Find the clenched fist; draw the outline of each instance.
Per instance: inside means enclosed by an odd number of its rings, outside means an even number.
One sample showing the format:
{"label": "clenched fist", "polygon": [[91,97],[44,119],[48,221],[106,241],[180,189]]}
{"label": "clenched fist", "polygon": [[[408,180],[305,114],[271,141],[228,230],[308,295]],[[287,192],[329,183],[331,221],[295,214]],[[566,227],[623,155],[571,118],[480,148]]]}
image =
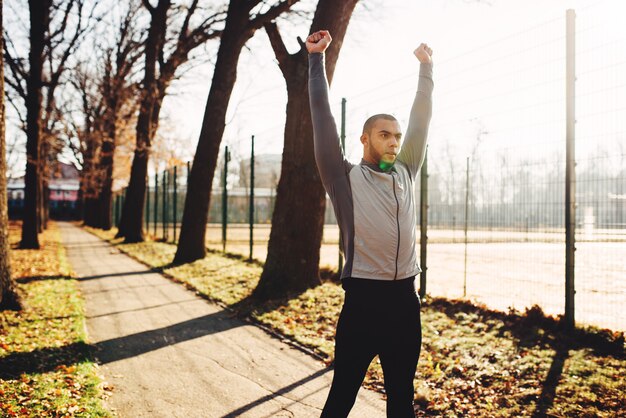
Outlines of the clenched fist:
{"label": "clenched fist", "polygon": [[417,49],[415,49],[414,54],[418,59],[421,63],[428,64],[432,63],[432,49],[428,47],[428,45],[424,43],[421,43]]}
{"label": "clenched fist", "polygon": [[332,41],[329,31],[325,30],[321,30],[314,33],[308,36],[306,40],[306,48],[309,53],[323,53],[328,47]]}

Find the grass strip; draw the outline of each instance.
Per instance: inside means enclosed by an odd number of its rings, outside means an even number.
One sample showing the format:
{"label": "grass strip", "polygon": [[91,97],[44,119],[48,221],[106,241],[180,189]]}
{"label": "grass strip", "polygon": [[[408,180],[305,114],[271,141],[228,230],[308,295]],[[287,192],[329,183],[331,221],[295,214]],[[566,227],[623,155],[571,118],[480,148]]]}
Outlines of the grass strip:
{"label": "grass strip", "polygon": [[[546,316],[537,306],[523,313],[512,311],[504,313],[491,310],[480,304],[428,297],[422,308],[423,345],[415,381],[417,416],[518,417],[616,417],[626,411],[626,382],[624,376],[626,365],[623,333],[593,328],[578,329],[574,332],[566,332],[557,319]],[[151,241],[135,244],[124,244],[114,238],[116,230],[106,231],[87,229],[109,241],[122,251],[201,294],[310,348],[330,362],[332,358],[335,326],[343,301],[343,290],[336,283],[328,282],[289,298],[271,301],[260,306],[248,298],[258,282],[262,268],[257,264],[245,262],[238,256],[209,252],[205,259],[178,266],[171,266],[176,248],[173,244]],[[375,358],[368,371],[364,385],[384,393],[384,381],[379,361]]]}
{"label": "grass strip", "polygon": [[91,359],[90,348],[86,341],[83,302],[60,241],[60,234],[53,221],[48,223],[48,228],[40,236],[41,250],[25,250],[17,249],[21,231],[20,223],[10,222],[9,239],[11,246],[11,271],[17,282],[25,307],[21,312],[0,311],[0,417],[110,417],[102,403],[105,392],[99,376],[97,366]]}

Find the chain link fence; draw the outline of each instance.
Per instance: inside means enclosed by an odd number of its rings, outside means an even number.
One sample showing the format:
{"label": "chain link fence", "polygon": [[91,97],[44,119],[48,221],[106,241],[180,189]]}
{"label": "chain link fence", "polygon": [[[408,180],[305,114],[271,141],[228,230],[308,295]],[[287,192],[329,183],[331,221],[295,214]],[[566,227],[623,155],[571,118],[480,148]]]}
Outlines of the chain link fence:
{"label": "chain link fence", "polygon": [[[489,43],[506,45],[506,55],[494,56],[489,48],[477,48],[468,62],[466,53],[437,64],[435,102],[429,138],[427,191],[416,184],[416,197],[427,196],[427,242],[419,243],[427,248],[426,289],[429,295],[453,298],[469,298],[500,310],[521,309],[537,304],[548,314],[565,313],[566,275],[566,126],[567,122],[566,13]],[[604,22],[592,5],[577,12],[574,57],[576,63],[575,104],[575,261],[576,321],[626,331],[626,321],[619,311],[626,302],[626,62],[623,55],[624,33]],[[250,171],[252,157],[229,163],[224,152],[216,172],[207,228],[207,247],[265,260],[281,156],[258,155],[254,165],[258,178]],[[182,216],[189,164],[164,170],[151,178],[145,210],[145,229],[156,239],[177,242]],[[372,98],[366,93],[342,102],[341,128],[348,138],[358,138],[361,123],[367,118]],[[336,270],[341,260],[338,253],[339,233],[328,201],[320,264]],[[410,107],[414,91],[395,90],[393,81],[384,84],[390,91],[388,99],[377,99],[379,108],[387,100],[391,114],[404,115]],[[113,218],[119,220],[123,191],[116,196]],[[359,158],[358,144],[347,143],[347,155]],[[252,223],[250,216],[251,198],[253,202]]]}

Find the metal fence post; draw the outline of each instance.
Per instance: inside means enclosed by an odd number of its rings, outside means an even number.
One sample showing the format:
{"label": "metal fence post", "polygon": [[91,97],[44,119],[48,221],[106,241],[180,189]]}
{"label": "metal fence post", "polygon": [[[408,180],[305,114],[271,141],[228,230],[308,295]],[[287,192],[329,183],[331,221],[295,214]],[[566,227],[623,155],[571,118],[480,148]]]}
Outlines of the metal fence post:
{"label": "metal fence post", "polygon": [[115,226],[118,227],[119,227],[119,221],[120,207],[119,209],[120,203],[120,194],[116,194],[115,199]]}
{"label": "metal fence post", "polygon": [[[346,119],[346,98],[342,98],[341,105],[341,136],[340,134],[341,147],[344,158],[345,158],[345,141]],[[338,266],[338,277],[341,278],[343,267],[343,245],[341,233],[341,229],[339,227],[339,243]]]}
{"label": "metal fence post", "polygon": [[421,298],[424,298],[426,294],[427,278],[427,241],[428,197],[428,148],[426,148],[424,162],[421,168],[420,185],[420,262],[422,271],[420,274],[420,287],[419,294]]}
{"label": "metal fence post", "polygon": [[576,203],[575,193],[576,187],[575,164],[575,15],[574,9],[567,9],[566,14],[566,139],[565,206],[566,248],[565,261],[565,323],[568,328],[574,328],[575,324],[575,239],[576,215],[575,209]]}
{"label": "metal fence post", "polygon": [[466,185],[465,208],[465,212],[464,235],[464,269],[463,292],[463,297],[466,297],[467,293],[467,259],[468,237],[468,227],[469,199],[469,170],[470,158],[469,155],[466,159]]}
{"label": "metal fence post", "polygon": [[120,206],[120,219],[121,221],[121,217],[125,201],[127,188],[123,188],[125,189],[122,189],[122,192]]}
{"label": "metal fence post", "polygon": [[158,170],[155,170],[154,192],[154,214],[153,218],[154,226],[153,224],[154,233],[154,237],[156,240],[157,232],[158,209],[158,184],[159,186],[158,179]]}
{"label": "metal fence post", "polygon": [[177,166],[174,166],[173,169],[173,205],[173,242],[176,242],[177,218]]}
{"label": "metal fence post", "polygon": [[170,211],[170,204],[171,206],[170,197],[171,170],[172,169],[167,168],[165,172],[165,182],[166,180],[164,191],[164,195],[166,206],[165,204],[164,216],[165,232],[164,236],[164,240],[166,243],[169,239]]}
{"label": "metal fence post", "polygon": [[254,169],[255,162],[254,155],[254,135],[252,135],[251,140],[251,148],[250,171],[250,191],[249,214],[249,235],[250,233],[249,241],[249,261],[252,261],[253,257],[253,247],[254,239],[253,235],[254,225],[254,187],[255,181],[254,174],[255,176]]}
{"label": "metal fence post", "polygon": [[147,187],[146,193],[146,197],[145,224],[146,231],[149,235],[149,230],[150,210],[150,191],[149,189],[150,185],[149,180],[149,176],[148,176],[146,181]]}
{"label": "metal fence post", "polygon": [[121,223],[121,218],[123,207],[123,188],[118,195],[117,222],[119,227]]}
{"label": "metal fence post", "polygon": [[228,146],[226,146],[225,149],[224,162],[223,185],[222,208],[222,241],[223,251],[224,253],[226,248],[227,232],[228,212],[227,201],[228,197],[227,190],[227,182],[228,164],[230,157]]}
{"label": "metal fence post", "polygon": [[165,242],[166,238],[166,197],[167,193],[166,178],[167,171],[165,170],[164,169],[162,176],[162,185],[163,193],[162,202],[162,214],[161,218],[162,222],[162,238]]}

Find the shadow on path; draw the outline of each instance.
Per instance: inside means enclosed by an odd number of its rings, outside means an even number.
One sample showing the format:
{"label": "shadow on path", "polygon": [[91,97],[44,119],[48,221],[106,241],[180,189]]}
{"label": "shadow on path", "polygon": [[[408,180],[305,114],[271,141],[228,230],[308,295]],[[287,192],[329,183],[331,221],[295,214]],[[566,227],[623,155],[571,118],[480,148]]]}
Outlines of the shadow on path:
{"label": "shadow on path", "polygon": [[100,364],[105,364],[133,357],[182,342],[233,329],[245,324],[229,315],[225,310],[185,321],[169,326],[111,339],[91,345],[84,342],[78,342],[60,347],[48,347],[24,353],[12,353],[0,359],[0,378],[7,379],[19,377],[23,373],[41,373],[54,370],[60,366],[66,366],[88,360],[95,360]]}
{"label": "shadow on path", "polygon": [[[262,397],[239,408],[225,415],[220,418],[233,418],[241,416],[244,413],[250,410],[279,396],[282,396],[290,392],[294,389],[327,373],[332,369],[328,367],[316,372],[304,378],[290,384],[280,389]],[[325,390],[328,388],[322,388]]]}
{"label": "shadow on path", "polygon": [[190,302],[197,300],[196,298],[187,299],[178,301],[174,301],[155,305],[146,306],[138,308],[127,309],[115,311],[107,312],[101,314],[95,315],[87,315],[85,319],[91,319],[122,314],[131,312],[135,312],[153,309],[161,308],[167,306],[178,305]]}
{"label": "shadow on path", "polygon": [[160,269],[147,269],[147,270],[123,272],[103,274],[98,275],[86,276],[81,277],[76,279],[79,281],[86,281],[99,279],[106,278],[123,276],[142,275],[147,274],[160,273]]}
{"label": "shadow on path", "polygon": [[15,279],[16,282],[20,284],[26,284],[34,282],[44,281],[57,280],[73,280],[73,277],[64,275],[37,275],[39,276],[34,276],[20,277]]}
{"label": "shadow on path", "polygon": [[[109,246],[106,241],[96,241],[92,242],[76,241],[74,242],[70,240],[63,240],[63,246],[70,249],[75,248],[105,248]],[[116,249],[114,253],[119,253]]]}

